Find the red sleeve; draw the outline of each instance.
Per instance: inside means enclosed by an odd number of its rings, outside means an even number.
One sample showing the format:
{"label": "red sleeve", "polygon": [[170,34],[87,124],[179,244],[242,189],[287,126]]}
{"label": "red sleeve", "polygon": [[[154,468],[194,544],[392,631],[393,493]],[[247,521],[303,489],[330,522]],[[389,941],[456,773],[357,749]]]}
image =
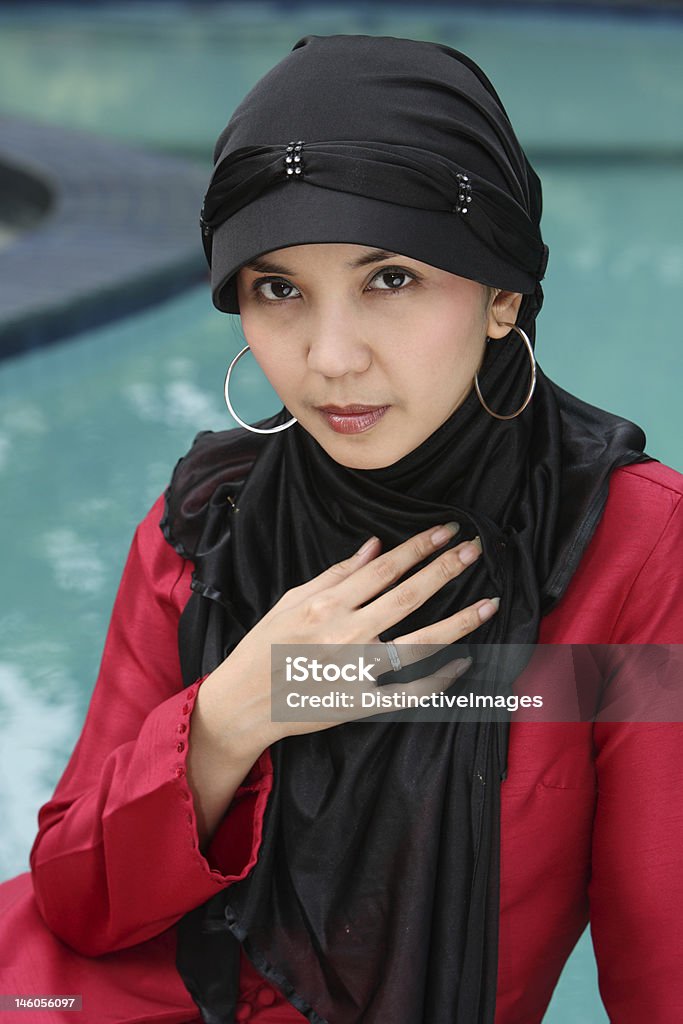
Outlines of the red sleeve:
{"label": "red sleeve", "polygon": [[192,796],[185,777],[189,722],[200,681],[183,690],[177,647],[177,621],[188,597],[192,565],[178,556],[163,538],[158,526],[162,511],[161,498],[137,529],[114,606],[98,678],[80,739],[51,800],[39,812],[39,831],[30,856],[36,900],[48,926],[69,945],[85,955],[98,955],[138,943],[164,931],[186,912],[252,870],[261,836],[261,822],[270,787],[269,758],[262,756],[242,784],[206,857],[200,851]]}
{"label": "red sleeve", "polygon": [[[683,973],[680,968],[683,930],[683,722],[596,723],[594,730],[598,791],[598,801],[593,834],[592,875],[589,888],[591,931],[598,964],[600,991],[610,1019],[615,1024],[666,1024],[683,1019]],[[634,532],[650,531],[652,549],[629,586],[611,639],[612,643],[683,643],[683,584],[680,561],[683,548],[683,505],[680,476],[669,471],[671,488],[662,488],[658,503],[662,514],[632,522]],[[635,502],[625,511],[633,517]],[[651,496],[646,503],[654,509]]]}

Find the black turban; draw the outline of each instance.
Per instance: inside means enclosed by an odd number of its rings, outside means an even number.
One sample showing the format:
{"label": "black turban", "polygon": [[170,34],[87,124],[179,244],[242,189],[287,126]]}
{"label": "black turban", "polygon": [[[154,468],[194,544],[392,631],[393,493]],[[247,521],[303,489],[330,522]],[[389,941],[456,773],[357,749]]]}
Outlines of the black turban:
{"label": "black turban", "polygon": [[237,269],[261,253],[306,243],[357,243],[400,253],[485,284],[518,292],[533,292],[544,273],[548,254],[540,236],[541,186],[518,143],[507,116],[489,80],[470,59],[444,46],[407,40],[336,36],[304,38],[245,98],[218,139],[214,153],[215,168],[202,213],[215,305],[229,312],[238,312],[233,276]]}

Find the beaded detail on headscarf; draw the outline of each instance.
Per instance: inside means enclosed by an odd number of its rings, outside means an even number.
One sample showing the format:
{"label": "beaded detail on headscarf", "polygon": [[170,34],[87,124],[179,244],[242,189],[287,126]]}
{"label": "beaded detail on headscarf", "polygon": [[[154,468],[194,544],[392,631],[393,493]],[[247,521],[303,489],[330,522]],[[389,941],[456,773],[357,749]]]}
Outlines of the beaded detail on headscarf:
{"label": "beaded detail on headscarf", "polygon": [[[385,201],[401,206],[466,215],[472,231],[485,243],[540,280],[544,273],[549,253],[527,211],[511,194],[440,155],[413,146],[351,141],[306,143],[305,182],[319,187]],[[216,167],[203,204],[200,220],[207,259],[211,262],[211,231],[283,180],[283,144],[242,147],[224,154]],[[285,177],[303,176],[303,141],[288,143],[284,151]]]}

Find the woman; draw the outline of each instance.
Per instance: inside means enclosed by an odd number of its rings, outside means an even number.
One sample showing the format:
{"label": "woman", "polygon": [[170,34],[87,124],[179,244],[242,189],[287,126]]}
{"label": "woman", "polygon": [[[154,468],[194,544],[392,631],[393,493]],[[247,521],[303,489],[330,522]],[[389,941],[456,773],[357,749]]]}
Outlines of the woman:
{"label": "woman", "polygon": [[[285,406],[280,414],[254,427],[200,436],[136,535],[115,608],[99,678],[81,739],[51,802],[43,808],[32,860],[35,903],[22,879],[4,886],[8,926],[31,940],[32,958],[7,950],[4,991],[83,991],[86,1020],[388,1023],[540,1022],[562,967],[590,915],[603,996],[612,1021],[677,1021],[683,998],[674,936],[681,936],[679,849],[670,815],[680,789],[679,725],[612,722],[392,721],[275,721],[270,712],[272,644],[386,644],[386,669],[410,668],[409,644],[508,645],[679,643],[683,634],[679,572],[683,478],[645,456],[641,429],[566,394],[535,368],[532,346],[547,252],[540,234],[541,191],[494,89],[472,60],[443,46],[387,38],[310,36],[252,90],[216,143],[216,166],[201,215],[216,307],[240,315],[248,344]],[[491,685],[508,686],[521,667],[493,657]],[[236,408],[234,361],[225,388]],[[420,680],[393,685],[418,694]],[[470,664],[459,657],[453,677]]]}

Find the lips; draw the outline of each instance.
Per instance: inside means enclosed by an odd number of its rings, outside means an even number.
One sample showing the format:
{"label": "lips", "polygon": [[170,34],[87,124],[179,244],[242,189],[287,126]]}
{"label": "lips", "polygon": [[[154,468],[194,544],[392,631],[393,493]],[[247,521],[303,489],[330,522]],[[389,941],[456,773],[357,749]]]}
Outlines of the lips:
{"label": "lips", "polygon": [[385,414],[390,407],[355,404],[344,406],[328,405],[317,408],[329,426],[337,433],[350,434],[363,432],[374,426]]}

